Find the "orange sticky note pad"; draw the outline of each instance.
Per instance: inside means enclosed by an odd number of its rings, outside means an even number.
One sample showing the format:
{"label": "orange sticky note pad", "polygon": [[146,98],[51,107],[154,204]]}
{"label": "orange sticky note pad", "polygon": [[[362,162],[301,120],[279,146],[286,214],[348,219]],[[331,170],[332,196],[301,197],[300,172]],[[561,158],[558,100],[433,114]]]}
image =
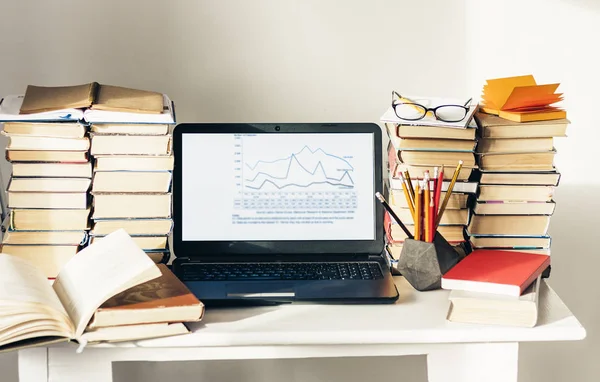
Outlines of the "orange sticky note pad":
{"label": "orange sticky note pad", "polygon": [[558,107],[552,105],[563,100],[563,93],[556,93],[560,83],[538,85],[532,75],[519,76],[493,79],[487,80],[483,88],[481,107],[481,111],[491,114],[499,115],[500,117],[519,122],[566,118],[566,112]]}

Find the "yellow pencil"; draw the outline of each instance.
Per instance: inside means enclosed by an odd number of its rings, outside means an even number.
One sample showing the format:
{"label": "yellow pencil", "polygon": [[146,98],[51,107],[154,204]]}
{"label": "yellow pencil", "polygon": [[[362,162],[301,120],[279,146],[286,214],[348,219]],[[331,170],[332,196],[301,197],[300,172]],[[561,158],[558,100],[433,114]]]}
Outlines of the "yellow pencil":
{"label": "yellow pencil", "polygon": [[400,173],[400,175],[403,185],[403,191],[407,201],[407,203],[414,221],[415,211],[414,202],[411,197],[410,195],[410,191],[408,189],[408,184],[402,173]]}
{"label": "yellow pencil", "polygon": [[443,201],[441,206],[436,220],[435,226],[436,230],[441,220],[443,214],[447,205],[458,176],[463,164],[463,160],[459,161],[447,190]]}
{"label": "yellow pencil", "polygon": [[405,170],[404,172],[404,176],[409,186],[410,195],[411,195],[414,204],[415,198],[415,191],[413,187],[411,178],[408,170]]}
{"label": "yellow pencil", "polygon": [[421,219],[421,191],[419,186],[419,182],[417,182],[415,188],[415,210],[414,221],[415,231],[414,236],[415,240],[421,240],[421,235],[420,237],[421,229],[421,223],[420,225]]}

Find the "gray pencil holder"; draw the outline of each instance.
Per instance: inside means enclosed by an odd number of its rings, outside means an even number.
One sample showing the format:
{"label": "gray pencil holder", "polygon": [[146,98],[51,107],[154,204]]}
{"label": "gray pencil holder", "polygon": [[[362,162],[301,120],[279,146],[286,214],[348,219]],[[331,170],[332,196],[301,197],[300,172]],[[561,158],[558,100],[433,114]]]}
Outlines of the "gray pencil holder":
{"label": "gray pencil holder", "polygon": [[403,246],[398,262],[398,269],[405,278],[416,290],[423,291],[432,290],[441,288],[441,277],[449,270],[460,261],[461,257],[459,253],[445,240],[443,236],[436,232],[433,242],[418,241],[413,239],[405,239]]}

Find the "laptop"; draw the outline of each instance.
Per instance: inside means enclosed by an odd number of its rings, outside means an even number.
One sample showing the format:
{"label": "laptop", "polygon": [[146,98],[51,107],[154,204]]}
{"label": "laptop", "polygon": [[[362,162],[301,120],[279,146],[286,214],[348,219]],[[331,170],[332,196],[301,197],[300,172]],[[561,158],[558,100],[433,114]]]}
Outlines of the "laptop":
{"label": "laptop", "polygon": [[382,192],[382,144],[380,126],[371,123],[331,124],[214,124],[184,123],[176,126],[173,133],[174,168],[173,189],[174,226],[173,231],[174,272],[198,298],[206,304],[313,302],[318,303],[392,303],[399,297],[391,275],[384,248],[383,209],[375,197],[375,192]]}

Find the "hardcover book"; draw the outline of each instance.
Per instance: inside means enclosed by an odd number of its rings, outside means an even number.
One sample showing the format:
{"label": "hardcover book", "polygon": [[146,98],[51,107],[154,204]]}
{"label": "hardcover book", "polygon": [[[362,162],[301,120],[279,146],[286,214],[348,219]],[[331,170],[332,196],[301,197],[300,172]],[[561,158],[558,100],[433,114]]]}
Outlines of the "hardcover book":
{"label": "hardcover book", "polygon": [[523,252],[483,249],[479,249],[474,251],[443,275],[441,287],[445,289],[508,295],[518,297],[535,279],[539,277],[550,264],[550,256]]}

